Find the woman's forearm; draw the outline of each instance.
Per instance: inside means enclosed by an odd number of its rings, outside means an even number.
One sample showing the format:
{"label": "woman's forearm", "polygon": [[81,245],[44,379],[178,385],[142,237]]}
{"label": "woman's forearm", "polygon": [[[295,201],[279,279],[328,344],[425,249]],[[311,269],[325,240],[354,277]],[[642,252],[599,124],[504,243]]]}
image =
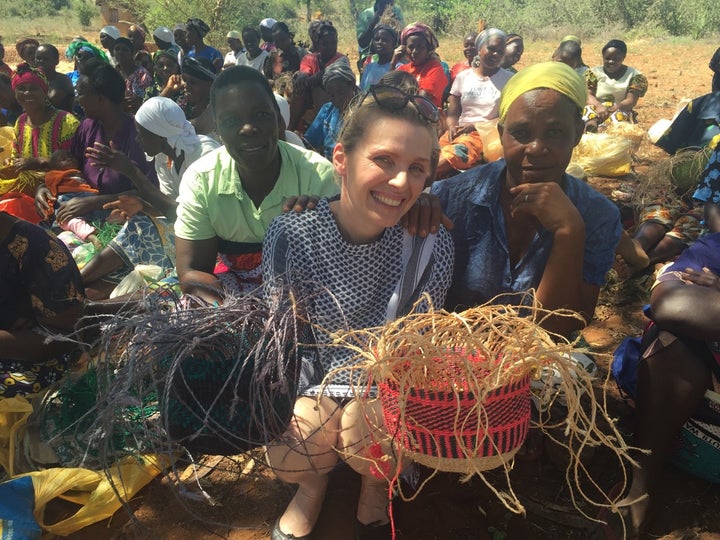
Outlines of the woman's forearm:
{"label": "woman's forearm", "polygon": [[197,270],[190,270],[185,272],[180,281],[181,288],[184,294],[191,295],[199,298],[210,304],[222,304],[224,300],[224,295],[222,286],[220,281],[215,275]]}
{"label": "woman's forearm", "polygon": [[[554,236],[553,246],[536,293],[537,298],[543,308],[550,311],[560,309],[569,309],[581,313],[587,323],[592,318],[597,297],[592,298],[592,288],[585,284],[583,276],[585,234],[583,225],[581,229],[557,231]],[[563,335],[568,336],[574,331],[584,326],[583,321],[564,317],[552,317],[543,322],[543,327],[547,330]]]}
{"label": "woman's forearm", "polygon": [[619,104],[618,102],[617,109],[628,112],[632,111],[636,105],[639,99],[637,95],[632,93],[628,93],[625,98]]}
{"label": "woman's forearm", "polygon": [[69,352],[78,347],[78,344],[62,341],[56,341],[45,344],[45,336],[30,329],[22,330],[0,330],[0,350],[2,350],[2,357],[23,363],[31,364],[49,360],[58,355]]}
{"label": "woman's forearm", "polygon": [[160,191],[137,166],[133,165],[132,171],[127,171],[131,173],[127,175],[133,183],[137,190],[139,197],[145,201],[151,206],[170,219],[174,221],[176,214],[177,202]]}
{"label": "woman's forearm", "polygon": [[368,26],[365,30],[357,39],[358,43],[360,47],[365,48],[369,46],[372,40],[373,33],[376,26],[380,19],[380,14],[375,13]]}

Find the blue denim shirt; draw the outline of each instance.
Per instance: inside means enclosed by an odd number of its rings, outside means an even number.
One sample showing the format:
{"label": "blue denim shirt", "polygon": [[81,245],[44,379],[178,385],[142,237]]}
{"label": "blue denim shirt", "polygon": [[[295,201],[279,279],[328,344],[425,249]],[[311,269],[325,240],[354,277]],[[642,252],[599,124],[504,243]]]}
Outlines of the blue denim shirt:
{"label": "blue denim shirt", "polygon": [[[474,168],[452,178],[434,183],[431,192],[440,197],[445,214],[454,221],[455,227],[451,232],[455,245],[455,270],[446,305],[449,309],[468,307],[485,303],[500,293],[518,293],[515,298],[503,298],[502,303],[522,303],[521,293],[539,286],[553,243],[553,234],[541,227],[536,233],[526,253],[515,266],[511,267],[505,220],[500,203],[500,195],[505,176],[505,161],[501,160]],[[613,265],[615,249],[620,237],[621,227],[618,209],[605,197],[580,180],[566,174],[562,181],[563,190],[582,216],[586,227],[586,236],[583,265],[583,280],[590,284],[601,286],[605,283],[605,274]]]}

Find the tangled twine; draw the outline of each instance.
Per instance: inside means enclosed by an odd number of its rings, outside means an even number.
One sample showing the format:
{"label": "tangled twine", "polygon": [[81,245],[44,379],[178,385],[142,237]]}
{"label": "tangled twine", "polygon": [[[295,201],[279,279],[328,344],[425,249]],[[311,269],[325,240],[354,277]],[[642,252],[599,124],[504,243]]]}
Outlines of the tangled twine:
{"label": "tangled twine", "polygon": [[[284,291],[283,301],[263,298],[259,293],[226,298],[222,306],[210,306],[197,301],[190,307],[173,295],[148,294],[140,312],[100,319],[102,331],[91,379],[74,388],[61,389],[54,399],[56,410],[49,408],[43,414],[71,420],[51,434],[50,445],[75,442],[76,451],[84,452],[80,465],[87,461],[97,468],[110,471],[123,456],[153,453],[167,458],[173,465],[165,472],[182,500],[203,498],[187,489],[181,477],[184,467],[176,470],[176,460],[183,456],[193,463],[199,454],[236,455],[261,446],[279,437],[288,428],[296,397],[300,362],[299,343],[308,329],[297,312],[299,304],[290,292]],[[76,403],[83,402],[89,406],[68,416],[67,404],[58,403],[64,395]],[[201,489],[204,500],[210,497]]]}
{"label": "tangled twine", "polygon": [[[577,495],[593,505],[617,508],[615,501],[595,501],[585,492],[581,480],[588,481],[602,494],[600,487],[580,459],[583,448],[603,446],[609,448],[621,464],[634,463],[629,453],[635,449],[627,445],[609,414],[604,393],[601,400],[596,399],[591,376],[572,359],[573,343],[542,330],[543,321],[550,317],[582,318],[579,314],[566,310],[547,311],[536,304],[529,306],[498,305],[498,297],[487,304],[458,313],[430,309],[426,314],[413,310],[408,315],[379,328],[337,333],[334,344],[352,349],[356,354],[353,363],[329,372],[323,384],[328,385],[340,372],[350,370],[358,383],[354,390],[355,400],[368,403],[367,385],[375,383],[381,387],[390,384],[397,390],[397,404],[400,411],[396,432],[388,433],[397,468],[382,474],[391,485],[397,482],[404,458],[417,458],[419,451],[415,443],[419,432],[432,433],[433,428],[423,424],[422,415],[408,413],[417,394],[445,393],[446,401],[456,404],[448,415],[447,422],[453,429],[453,443],[458,454],[449,462],[458,461],[463,467],[447,469],[446,456],[431,456],[422,463],[434,470],[465,471],[464,481],[477,474],[508,509],[517,513],[524,513],[524,509],[512,487],[509,476],[513,464],[512,457],[523,441],[519,440],[513,452],[506,452],[490,437],[494,427],[489,421],[493,414],[488,398],[504,387],[510,387],[525,377],[538,379],[555,369],[562,377],[558,387],[550,388],[550,382],[536,395],[545,403],[547,412],[558,395],[564,395],[568,416],[554,421],[546,411],[532,424],[568,450],[570,458],[565,477],[575,506],[585,517],[592,519],[579,507]],[[496,489],[482,473],[492,467],[502,467],[509,487],[507,492]],[[559,440],[550,430],[562,428],[566,440]],[[433,451],[442,447],[438,433],[432,446]],[[422,487],[413,496],[407,497],[397,485],[403,500],[412,500]],[[469,409],[461,406],[469,398],[475,401]],[[470,438],[464,432],[469,427],[475,434]],[[377,456],[368,455],[367,460],[378,462]],[[525,400],[530,401],[529,387]],[[366,376],[357,378],[358,371]]]}

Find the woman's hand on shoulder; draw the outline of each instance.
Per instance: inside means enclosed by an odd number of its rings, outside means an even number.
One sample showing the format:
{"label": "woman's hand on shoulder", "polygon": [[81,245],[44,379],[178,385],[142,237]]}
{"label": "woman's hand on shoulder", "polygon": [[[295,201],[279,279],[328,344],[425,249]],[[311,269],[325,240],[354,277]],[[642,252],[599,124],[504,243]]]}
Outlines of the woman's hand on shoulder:
{"label": "woman's hand on shoulder", "polygon": [[563,191],[559,183],[555,182],[543,182],[522,184],[509,189],[514,198],[511,203],[511,215],[525,214],[534,216],[543,227],[554,234],[560,232],[571,233],[584,232],[584,221],[576,207]]}
{"label": "woman's hand on shoulder", "polygon": [[401,225],[407,230],[410,235],[417,236],[424,238],[429,234],[437,233],[441,224],[450,231],[454,228],[454,224],[451,219],[444,214],[441,203],[440,198],[434,194],[426,193],[421,193],[415,203],[401,219]]}
{"label": "woman's hand on shoulder", "polygon": [[306,210],[314,210],[321,197],[313,195],[301,195],[297,196],[290,196],[283,202],[282,213],[286,213],[292,210],[297,213],[301,213]]}

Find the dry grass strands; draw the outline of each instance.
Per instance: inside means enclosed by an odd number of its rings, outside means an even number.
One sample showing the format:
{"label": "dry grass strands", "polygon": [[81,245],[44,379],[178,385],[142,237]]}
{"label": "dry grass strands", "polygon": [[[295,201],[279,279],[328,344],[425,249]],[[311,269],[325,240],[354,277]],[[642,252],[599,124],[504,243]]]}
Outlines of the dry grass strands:
{"label": "dry grass strands", "polygon": [[[366,388],[374,383],[378,385],[387,431],[399,465],[407,457],[438,471],[458,472],[469,477],[477,473],[510,511],[519,513],[525,511],[513,490],[509,476],[515,454],[524,441],[530,419],[530,379],[540,379],[544,372],[555,370],[562,376],[558,387],[539,393],[549,407],[561,392],[566,403],[567,416],[557,421],[542,412],[537,426],[545,432],[561,427],[565,440],[553,439],[568,450],[570,459],[565,476],[576,507],[581,511],[577,496],[596,506],[614,506],[612,500],[593,501],[582,485],[589,482],[598,492],[602,491],[580,459],[583,448],[603,445],[614,452],[621,467],[632,461],[629,454],[633,449],[626,444],[607,411],[605,400],[596,400],[591,376],[572,360],[573,344],[543,330],[540,325],[545,318],[563,316],[579,318],[579,314],[564,310],[548,311],[537,305],[513,306],[501,305],[499,296],[490,303],[457,314],[433,309],[426,313],[414,311],[384,327],[336,334],[335,344],[353,349],[357,355],[355,363],[329,373],[323,384],[331,384],[333,377],[342,370],[352,370],[356,381],[355,398],[368,401]],[[504,469],[509,488],[507,492],[498,491],[482,473],[492,468]],[[388,481],[396,482],[400,470],[385,475]],[[589,404],[580,403],[582,395]]]}
{"label": "dry grass strands", "polygon": [[614,122],[607,126],[605,133],[613,136],[623,138],[631,142],[631,151],[634,153],[638,151],[642,143],[648,135],[642,127],[637,124],[632,124],[628,122]]}
{"label": "dry grass strands", "polygon": [[666,205],[680,205],[683,198],[690,196],[697,187],[703,172],[712,153],[709,147],[703,148],[686,148],[658,162],[650,168],[645,176],[639,182],[634,192],[632,203],[637,208],[642,208],[662,200]]}

